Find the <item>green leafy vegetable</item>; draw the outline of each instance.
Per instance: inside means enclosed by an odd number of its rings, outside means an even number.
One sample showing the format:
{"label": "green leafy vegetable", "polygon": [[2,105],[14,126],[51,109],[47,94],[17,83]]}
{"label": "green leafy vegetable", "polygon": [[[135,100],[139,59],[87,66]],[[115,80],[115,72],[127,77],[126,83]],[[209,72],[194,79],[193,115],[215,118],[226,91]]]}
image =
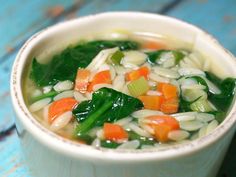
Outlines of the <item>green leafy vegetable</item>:
{"label": "green leafy vegetable", "polygon": [[92,96],[92,100],[81,102],[73,111],[73,113],[79,123],[79,124],[76,129],[76,133],[78,136],[83,134],[85,133],[92,128],[96,126],[100,126],[104,124],[102,123],[109,122],[113,122],[118,120],[129,115],[133,112],[142,108],[143,106],[142,102],[139,100],[135,98],[109,88],[102,88],[94,92]]}
{"label": "green leafy vegetable", "polygon": [[59,55],[55,55],[52,59],[48,64],[42,64],[38,63],[37,59],[34,57],[32,64],[31,77],[38,86],[42,86],[53,85],[59,81],[68,80],[74,81],[76,74],[78,68],[85,68],[100,51],[107,48],[119,47],[121,51],[122,50],[133,50],[138,49],[139,46],[138,43],[131,41],[99,41],[94,41],[82,44],[80,44],[75,47],[70,47],[61,52]]}
{"label": "green leafy vegetable", "polygon": [[166,53],[171,52],[173,55],[175,59],[175,64],[177,64],[184,58],[185,54],[182,52],[178,50],[159,50],[157,51],[149,52],[145,53],[148,55],[148,59],[149,63],[153,64],[157,64],[163,54]]}

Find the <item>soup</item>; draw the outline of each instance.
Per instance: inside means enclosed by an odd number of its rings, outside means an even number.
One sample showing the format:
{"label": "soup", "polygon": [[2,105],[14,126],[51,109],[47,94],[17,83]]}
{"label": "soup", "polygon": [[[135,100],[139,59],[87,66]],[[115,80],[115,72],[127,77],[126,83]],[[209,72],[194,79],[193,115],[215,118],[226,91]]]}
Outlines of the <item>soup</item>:
{"label": "soup", "polygon": [[37,58],[33,58],[32,64],[28,70],[27,78],[24,83],[25,91],[24,96],[29,109],[37,120],[44,126],[59,135],[72,140],[99,148],[135,149],[156,148],[165,147],[173,144],[187,142],[206,135],[213,131],[224,119],[231,105],[234,96],[235,78],[219,78],[211,69],[212,64],[210,60],[183,44],[170,39],[146,37],[137,35],[131,35],[125,39],[91,40],[81,42],[74,46],[70,46],[44,64],[39,63]]}

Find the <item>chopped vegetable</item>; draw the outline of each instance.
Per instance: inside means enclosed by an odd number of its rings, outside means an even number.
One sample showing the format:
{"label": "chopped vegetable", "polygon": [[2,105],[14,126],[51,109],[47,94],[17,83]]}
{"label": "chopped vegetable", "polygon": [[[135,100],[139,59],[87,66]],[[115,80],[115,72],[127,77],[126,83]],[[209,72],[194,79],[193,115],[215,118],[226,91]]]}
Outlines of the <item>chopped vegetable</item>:
{"label": "chopped vegetable", "polygon": [[109,88],[102,88],[94,92],[92,96],[92,100],[86,101],[81,102],[73,111],[74,116],[75,116],[80,124],[77,126],[76,130],[76,134],[79,135],[86,133],[87,131],[96,126],[102,126],[104,122],[113,122],[125,117],[129,115],[133,112],[142,108],[143,106],[142,102],[139,100],[135,98]]}
{"label": "chopped vegetable", "polygon": [[88,90],[89,92],[93,91],[93,89],[94,85],[99,84],[110,84],[112,83],[111,78],[110,71],[108,70],[104,70],[106,71],[101,71],[97,73],[94,77],[92,81],[89,85]]}
{"label": "chopped vegetable", "polygon": [[79,103],[74,99],[72,98],[62,98],[62,99],[55,101],[49,106],[48,117],[48,121],[50,124],[59,116],[65,112],[70,111]]}
{"label": "chopped vegetable", "polygon": [[174,98],[170,98],[172,99],[167,99],[163,101],[161,105],[161,109],[160,109],[163,113],[170,114],[178,112],[179,104],[178,99]]}
{"label": "chopped vegetable", "polygon": [[145,109],[158,110],[160,110],[162,102],[164,101],[164,98],[161,96],[139,96],[138,98],[143,102],[144,106]]}
{"label": "chopped vegetable", "polygon": [[76,78],[75,83],[75,88],[73,88],[77,91],[82,92],[80,93],[84,93],[88,90],[87,89],[89,83],[90,71],[86,69],[78,69]]}
{"label": "chopped vegetable", "polygon": [[127,86],[129,91],[131,95],[137,97],[144,94],[149,90],[149,86],[147,81],[143,76],[138,79],[130,82]]}
{"label": "chopped vegetable", "polygon": [[124,56],[124,55],[121,51],[117,51],[111,56],[111,60],[114,65],[120,65],[121,60]]}
{"label": "chopped vegetable", "polygon": [[121,144],[113,141],[107,140],[102,140],[101,143],[101,147],[115,149]]}
{"label": "chopped vegetable", "polygon": [[158,115],[154,116],[150,116],[145,119],[147,119],[151,121],[151,123],[149,125],[154,128],[155,136],[156,139],[161,142],[165,142],[168,141],[168,133],[172,130],[178,130],[180,127],[179,122],[173,117],[166,115]]}
{"label": "chopped vegetable", "polygon": [[108,123],[105,123],[103,127],[104,135],[104,136],[106,140],[110,140],[114,141],[127,139],[128,138],[128,134],[120,125]]}
{"label": "chopped vegetable", "polygon": [[202,112],[208,112],[215,111],[212,106],[209,102],[208,100],[204,99],[198,99],[197,101],[193,102],[190,106],[190,107],[193,111]]}
{"label": "chopped vegetable", "polygon": [[141,136],[136,133],[132,131],[130,131],[128,132],[129,138],[129,140],[132,140],[130,141],[135,140],[139,140],[140,144],[140,145],[139,149],[142,145],[154,145],[155,143],[155,142],[154,138],[149,138]]}
{"label": "chopped vegetable", "polygon": [[142,67],[141,67],[138,69],[130,72],[125,75],[127,81],[131,81],[136,80],[143,76],[144,77],[146,78],[144,79],[148,79],[148,76],[149,72],[150,72],[148,67],[144,66]]}
{"label": "chopped vegetable", "polygon": [[177,98],[178,96],[177,91],[178,91],[177,87],[171,84],[165,83],[159,83],[157,86],[157,91],[162,92],[165,99]]}

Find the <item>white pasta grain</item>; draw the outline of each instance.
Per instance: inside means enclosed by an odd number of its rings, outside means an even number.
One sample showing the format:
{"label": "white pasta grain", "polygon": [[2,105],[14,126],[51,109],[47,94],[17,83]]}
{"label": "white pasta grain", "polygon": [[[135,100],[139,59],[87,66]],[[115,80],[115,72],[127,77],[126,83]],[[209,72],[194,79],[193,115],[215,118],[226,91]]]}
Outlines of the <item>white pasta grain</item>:
{"label": "white pasta grain", "polygon": [[140,142],[137,140],[131,140],[133,141],[129,141],[124,143],[117,147],[117,149],[136,149],[140,146]]}
{"label": "white pasta grain", "polygon": [[170,81],[170,79],[165,77],[159,76],[158,74],[151,72],[149,75],[149,79],[151,79],[153,81],[167,83],[171,82]]}
{"label": "white pasta grain", "polygon": [[141,136],[148,137],[152,137],[152,135],[138,126],[137,124],[133,123],[129,123],[129,125],[128,125],[130,129],[136,133]]}
{"label": "white pasta grain", "polygon": [[75,92],[72,94],[74,94],[74,98],[79,102],[81,102],[87,100],[87,96],[86,98],[84,95],[77,91],[73,91]]}
{"label": "white pasta grain", "polygon": [[206,134],[208,134],[212,132],[218,125],[219,123],[218,124],[217,120],[214,120],[210,122],[207,127]]}
{"label": "white pasta grain", "polygon": [[199,120],[202,122],[207,122],[211,121],[215,119],[215,116],[213,114],[203,113],[198,113],[196,117],[198,121]]}
{"label": "white pasta grain", "polygon": [[57,131],[66,126],[70,121],[72,117],[72,112],[70,111],[68,111],[64,113],[57,117],[53,122],[50,127],[51,130],[53,131]]}
{"label": "white pasta grain", "polygon": [[74,95],[74,91],[72,90],[67,90],[69,91],[65,91],[60,93],[53,98],[54,102],[55,101],[59,100],[63,98],[73,97]]}
{"label": "white pasta grain", "polygon": [[196,119],[197,113],[195,112],[183,112],[185,113],[179,113],[173,114],[170,116],[176,117],[174,118],[181,122],[184,121],[191,121]]}
{"label": "white pasta grain", "polygon": [[120,125],[121,126],[125,126],[129,124],[132,120],[134,118],[130,117],[126,117],[126,118],[121,119],[115,122],[114,124]]}
{"label": "white pasta grain", "polygon": [[121,91],[125,84],[125,80],[124,75],[118,75],[118,77],[117,75],[113,81],[113,89],[118,90],[116,91]]}
{"label": "white pasta grain", "polygon": [[124,67],[128,68],[132,68],[135,69],[135,66],[139,66],[143,64],[143,62],[144,64],[147,58],[147,55],[145,53],[138,51],[128,51],[126,52],[122,52],[124,53],[124,57],[122,58],[121,63]]}
{"label": "white pasta grain", "polygon": [[116,72],[113,66],[109,65],[110,72],[111,80],[114,80],[116,76]]}
{"label": "white pasta grain", "polygon": [[56,84],[53,88],[55,91],[59,92],[67,90],[71,90],[73,87],[73,82],[69,80],[64,80],[66,81],[61,81]]}
{"label": "white pasta grain", "polygon": [[198,137],[200,138],[206,135],[207,131],[207,126],[209,125],[204,125],[198,132]]}
{"label": "white pasta grain", "polygon": [[190,133],[189,135],[189,132],[181,130],[172,130],[174,131],[170,131],[168,135],[168,138],[175,141],[180,141],[185,139],[189,137]]}
{"label": "white pasta grain", "polygon": [[174,79],[176,79],[180,77],[179,73],[173,70],[160,67],[156,66],[154,68],[153,66],[153,71],[157,74],[163,77]]}
{"label": "white pasta grain", "polygon": [[201,75],[205,76],[205,73],[201,70],[194,68],[180,68],[178,71],[181,76],[197,75]]}
{"label": "white pasta grain", "polygon": [[31,112],[35,112],[40,110],[46,106],[51,102],[51,98],[47,98],[34,102],[31,106],[30,104],[29,109]]}
{"label": "white pasta grain", "polygon": [[205,125],[200,121],[196,120],[191,120],[193,121],[184,121],[180,122],[180,128],[184,130],[190,131],[194,131],[198,130]]}
{"label": "white pasta grain", "polygon": [[163,115],[163,113],[159,111],[152,110],[146,109],[141,109],[143,110],[139,110],[132,113],[131,116],[137,118],[142,118],[154,115]]}

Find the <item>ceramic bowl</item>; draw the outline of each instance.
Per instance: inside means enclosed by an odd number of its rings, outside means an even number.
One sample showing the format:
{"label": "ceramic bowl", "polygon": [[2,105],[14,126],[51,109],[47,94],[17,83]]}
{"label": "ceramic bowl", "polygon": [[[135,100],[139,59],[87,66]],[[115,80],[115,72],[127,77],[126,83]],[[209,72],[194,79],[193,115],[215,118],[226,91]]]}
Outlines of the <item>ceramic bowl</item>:
{"label": "ceramic bowl", "polygon": [[23,46],[16,57],[12,71],[11,80],[11,95],[14,108],[16,115],[16,122],[17,130],[22,147],[23,154],[33,176],[36,177],[214,177],[220,167],[222,160],[234,134],[236,126],[236,106],[234,101],[226,119],[210,134],[199,139],[183,144],[175,145],[162,149],[132,150],[127,151],[104,149],[96,149],[90,146],[79,144],[63,138],[46,129],[35,120],[27,108],[22,93],[22,84],[24,77],[25,68],[29,65],[33,57],[37,56],[40,60],[61,50],[67,46],[80,40],[85,36],[92,36],[97,33],[115,30],[122,30],[134,32],[153,33],[171,37],[182,41],[192,46],[193,50],[199,51],[209,58],[213,60],[212,70],[222,73],[222,75],[236,77],[236,63],[234,57],[226,50],[212,37],[198,28],[192,25],[176,19],[164,16],[153,14],[134,12],[114,12],[88,16],[61,23],[43,30],[32,36]]}

